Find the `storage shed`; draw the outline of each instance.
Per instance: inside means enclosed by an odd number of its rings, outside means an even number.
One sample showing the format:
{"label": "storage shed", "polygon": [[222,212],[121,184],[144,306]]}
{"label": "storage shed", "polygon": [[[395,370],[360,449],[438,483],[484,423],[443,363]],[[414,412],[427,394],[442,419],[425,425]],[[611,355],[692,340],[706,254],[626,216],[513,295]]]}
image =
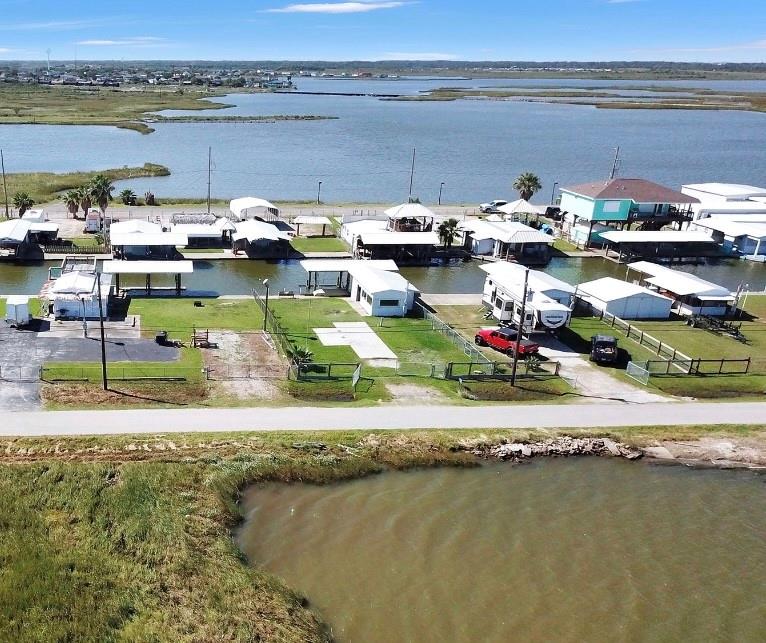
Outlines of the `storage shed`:
{"label": "storage shed", "polygon": [[606,277],[580,284],[577,289],[577,299],[589,304],[594,311],[609,313],[623,319],[666,319],[670,317],[673,300],[641,286],[611,277]]}

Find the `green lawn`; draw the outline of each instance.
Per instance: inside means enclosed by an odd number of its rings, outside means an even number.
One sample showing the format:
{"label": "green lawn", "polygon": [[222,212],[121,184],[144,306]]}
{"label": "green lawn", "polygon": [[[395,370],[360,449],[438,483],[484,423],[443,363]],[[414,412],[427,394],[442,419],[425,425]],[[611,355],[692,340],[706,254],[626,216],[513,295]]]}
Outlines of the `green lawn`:
{"label": "green lawn", "polygon": [[349,250],[347,244],[337,237],[325,236],[327,237],[295,237],[291,239],[290,243],[295,250],[302,253],[317,252],[343,252]]}
{"label": "green lawn", "polygon": [[[199,349],[185,347],[180,349],[180,355],[179,360],[172,362],[107,362],[107,376],[116,379],[145,378],[182,378],[191,382],[200,382],[205,378],[202,372],[203,362],[201,353]],[[63,380],[85,380],[93,382],[100,381],[102,376],[100,363],[94,362],[46,362],[44,366],[44,379],[48,381]]]}
{"label": "green lawn", "polygon": [[[262,314],[254,299],[184,298],[133,298],[130,303],[128,315],[141,315],[142,331],[149,333],[159,330],[167,330],[176,339],[188,340],[193,327],[200,329],[222,329],[239,331],[256,330],[262,327]],[[203,306],[199,307],[194,306],[194,300],[202,301]]]}
{"label": "green lawn", "polygon": [[444,336],[432,330],[430,322],[411,318],[384,318],[381,324],[381,318],[362,317],[343,300],[334,298],[314,298],[298,300],[279,299],[274,301],[271,307],[288,334],[289,339],[297,346],[307,346],[314,354],[314,362],[356,362],[360,360],[349,346],[323,346],[314,333],[313,328],[333,327],[333,322],[367,322],[402,362],[413,362],[421,364],[443,364],[450,361],[467,361],[464,353]]}
{"label": "green lawn", "polygon": [[179,251],[183,254],[215,253],[219,253],[221,254],[225,252],[225,248],[199,248],[195,247],[193,248],[186,247],[184,248],[179,248]]}

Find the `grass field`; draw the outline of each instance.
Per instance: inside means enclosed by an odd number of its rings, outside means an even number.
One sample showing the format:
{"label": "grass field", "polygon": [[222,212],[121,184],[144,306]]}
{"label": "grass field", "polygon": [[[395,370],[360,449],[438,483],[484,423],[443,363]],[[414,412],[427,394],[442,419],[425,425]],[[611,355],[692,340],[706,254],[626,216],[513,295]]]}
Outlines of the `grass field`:
{"label": "grass field", "polygon": [[136,130],[142,133],[149,133],[153,131],[144,121],[152,112],[170,109],[179,110],[213,110],[228,107],[223,103],[199,99],[211,99],[224,93],[209,92],[204,88],[175,89],[151,88],[147,87],[129,91],[112,88],[84,87],[51,87],[32,85],[19,86],[4,85],[0,87],[0,123],[26,124],[101,125],[109,125]]}
{"label": "grass field", "polygon": [[130,303],[128,315],[141,315],[141,329],[150,333],[159,330],[167,330],[173,338],[187,340],[193,328],[204,329],[221,329],[238,331],[261,330],[263,316],[255,301],[251,299],[234,299],[202,298],[203,307],[194,306],[194,300],[190,298],[133,298]]}
{"label": "grass field", "polygon": [[297,251],[302,253],[313,252],[341,252],[348,251],[348,246],[340,239],[336,237],[293,237],[290,242],[292,247]]}
{"label": "grass field", "polygon": [[89,172],[53,173],[40,172],[30,173],[7,173],[7,187],[9,198],[17,192],[26,192],[33,198],[36,203],[44,203],[57,200],[61,192],[80,187],[86,184],[97,174],[103,174],[114,181],[126,179],[159,176],[167,176],[171,173],[167,167],[151,163],[146,163],[141,167],[133,167],[115,168]]}

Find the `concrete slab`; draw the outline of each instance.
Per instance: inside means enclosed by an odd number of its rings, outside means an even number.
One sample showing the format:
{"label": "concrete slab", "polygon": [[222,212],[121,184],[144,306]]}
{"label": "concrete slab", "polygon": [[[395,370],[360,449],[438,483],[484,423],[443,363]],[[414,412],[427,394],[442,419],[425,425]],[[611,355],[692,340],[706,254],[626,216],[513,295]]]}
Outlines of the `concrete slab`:
{"label": "concrete slab", "polygon": [[334,322],[334,328],[313,328],[322,345],[335,346],[347,345],[351,347],[360,359],[369,360],[397,360],[396,354],[391,351],[383,341],[366,322]]}

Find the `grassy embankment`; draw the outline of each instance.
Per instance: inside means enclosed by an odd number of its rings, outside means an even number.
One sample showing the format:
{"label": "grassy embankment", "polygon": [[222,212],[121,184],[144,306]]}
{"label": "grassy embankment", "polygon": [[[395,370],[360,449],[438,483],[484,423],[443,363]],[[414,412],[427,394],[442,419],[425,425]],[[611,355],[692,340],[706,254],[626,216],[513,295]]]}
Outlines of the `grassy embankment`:
{"label": "grassy embankment", "polygon": [[[450,101],[468,98],[533,100],[540,101],[586,105],[604,109],[678,109],[709,110],[766,111],[766,93],[758,92],[726,92],[707,89],[695,89],[675,87],[657,87],[653,86],[626,88],[616,86],[612,92],[603,91],[608,88],[585,88],[581,91],[545,88],[539,90],[507,88],[464,89],[452,88],[437,88],[416,96],[405,96],[385,100],[408,101]],[[620,90],[641,90],[656,93],[683,93],[687,95],[673,97],[647,96],[638,101],[636,96],[631,94],[619,94]]]}
{"label": "grassy embankment", "polygon": [[[287,396],[277,403],[284,404],[302,400],[318,404],[350,403],[355,404],[377,403],[391,399],[385,382],[409,384],[422,388],[424,397],[433,394],[455,402],[468,403],[472,399],[493,401],[565,399],[570,388],[562,380],[547,378],[526,378],[522,386],[514,388],[500,382],[472,385],[462,398],[456,382],[430,378],[431,365],[441,370],[447,362],[466,362],[468,357],[443,335],[432,330],[429,322],[410,318],[381,320],[361,317],[343,300],[327,298],[307,299],[274,299],[270,300],[270,307],[283,325],[288,338],[294,346],[307,347],[314,353],[314,363],[356,363],[360,360],[349,346],[323,346],[312,329],[319,327],[332,327],[334,321],[366,321],[405,365],[399,376],[392,368],[363,366],[363,379],[354,396],[348,379],[353,368],[335,369],[346,376],[339,380],[304,382],[285,381],[280,384]],[[184,382],[143,382],[114,380],[111,393],[100,392],[100,367],[94,363],[46,363],[46,375],[49,380],[74,380],[52,384],[42,390],[50,408],[78,406],[120,406],[229,405],[238,401],[210,398],[208,385],[202,374],[202,358],[199,349],[184,348],[181,361],[174,363],[115,363],[110,367],[114,377],[180,377]],[[170,338],[188,342],[194,328],[228,330],[244,333],[259,332],[262,324],[262,313],[253,300],[203,299],[203,307],[195,307],[193,299],[132,299],[128,315],[140,315],[142,331],[146,337],[153,337],[157,330],[167,330]]]}
{"label": "grassy embankment", "polygon": [[137,178],[164,176],[170,176],[170,170],[164,166],[152,163],[146,163],[141,167],[132,167],[115,168],[89,172],[51,173],[44,172],[22,173],[13,173],[7,174],[7,190],[9,196],[17,192],[26,192],[38,203],[44,203],[57,200],[61,192],[79,187],[88,183],[95,175],[102,174],[114,181]]}
{"label": "grassy embankment", "polygon": [[608,431],[532,431],[510,430],[476,431],[214,434],[0,439],[0,523],[4,535],[0,540],[0,640],[50,641],[57,640],[249,641],[258,640],[290,642],[329,641],[331,636],[305,600],[278,579],[246,564],[230,535],[242,517],[237,501],[244,487],[266,481],[325,483],[360,477],[386,470],[438,465],[471,466],[477,461],[459,450],[465,442],[497,443],[503,440],[537,440],[558,434],[610,436],[638,446],[661,438],[690,440],[704,435],[742,437],[762,435],[763,427],[670,428],[654,427]]}
{"label": "grassy embankment", "polygon": [[0,123],[14,124],[95,125],[105,125],[134,130],[143,134],[148,134],[154,131],[150,124],[158,122],[179,122],[270,123],[287,120],[322,120],[336,117],[303,115],[222,116],[209,115],[193,116],[163,116],[155,113],[164,110],[217,110],[232,106],[211,100],[238,90],[221,90],[211,91],[205,88],[168,89],[159,87],[121,88],[79,87],[24,85],[5,85],[0,87]]}

